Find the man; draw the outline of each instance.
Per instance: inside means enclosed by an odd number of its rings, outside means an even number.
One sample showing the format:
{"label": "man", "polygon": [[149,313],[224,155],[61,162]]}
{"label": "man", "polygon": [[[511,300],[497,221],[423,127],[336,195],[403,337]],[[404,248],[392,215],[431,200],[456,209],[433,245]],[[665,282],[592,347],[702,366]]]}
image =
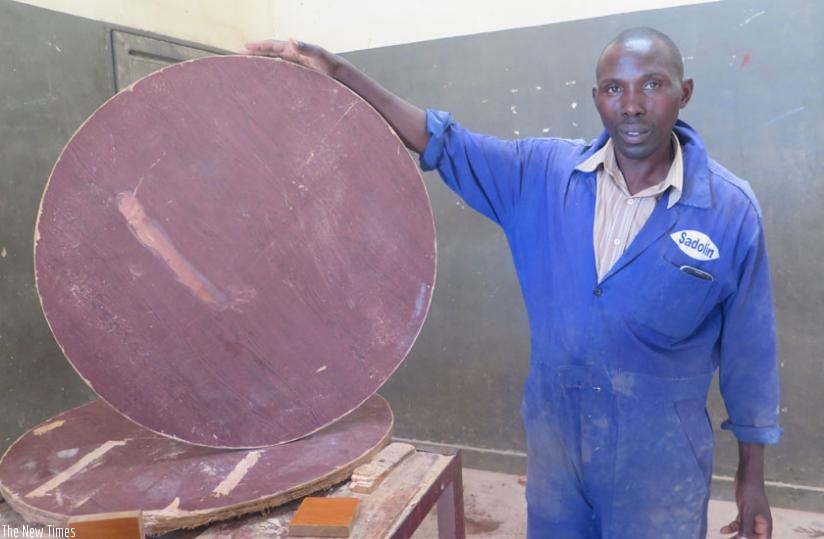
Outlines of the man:
{"label": "man", "polygon": [[507,236],[528,312],[532,337],[531,369],[524,390],[523,413],[528,445],[528,532],[530,538],[705,538],[712,456],[712,431],[705,408],[711,376],[720,367],[720,386],[731,418],[722,426],[732,431],[740,442],[736,492],[739,515],[721,531],[750,539],[771,537],[771,515],[763,486],[764,444],[777,443],[781,430],[777,425],[778,396],[773,311],[760,211],[748,185],[708,158],[698,133],[677,118],[692,96],[694,81],[684,78],[680,52],[667,36],[648,27],[625,31],[606,46],[598,61],[593,99],[606,131],[591,144],[559,139],[502,140],[465,131],[447,113],[417,108],[385,90],[346,61],[318,47],[293,41],[250,43],[247,53],[282,57],[332,76],[371,103],[391,124],[409,148],[420,154],[423,169],[438,169],[446,183],[470,205],[499,224]]}

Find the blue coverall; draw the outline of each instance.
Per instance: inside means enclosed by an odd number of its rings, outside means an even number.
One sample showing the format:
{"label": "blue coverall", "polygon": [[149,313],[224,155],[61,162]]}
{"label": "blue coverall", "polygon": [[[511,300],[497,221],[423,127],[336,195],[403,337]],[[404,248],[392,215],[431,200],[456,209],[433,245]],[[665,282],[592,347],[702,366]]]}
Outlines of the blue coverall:
{"label": "blue coverall", "polygon": [[528,447],[528,530],[529,538],[704,539],[712,462],[712,430],[705,406],[712,375],[720,367],[720,387],[730,418],[721,426],[732,431],[739,441],[773,444],[780,438],[774,314],[760,210],[748,184],[708,158],[703,142],[689,125],[679,120],[674,129],[684,154],[684,183],[681,199],[668,210],[666,194],[659,199],[651,216],[627,250],[599,283],[596,274],[593,240],[596,175],[574,169],[607,142],[606,132],[590,143],[548,137],[508,141],[466,131],[445,112],[427,111],[428,144],[420,159],[424,170],[437,168],[446,183],[472,207],[500,225],[507,237],[526,306],[531,330],[531,368],[524,389],[522,409]]}

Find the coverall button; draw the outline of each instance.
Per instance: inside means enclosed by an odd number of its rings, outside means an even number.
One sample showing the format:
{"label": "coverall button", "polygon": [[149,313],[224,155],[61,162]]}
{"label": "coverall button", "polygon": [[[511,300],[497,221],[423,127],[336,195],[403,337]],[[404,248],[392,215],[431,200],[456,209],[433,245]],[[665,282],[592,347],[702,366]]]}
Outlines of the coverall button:
{"label": "coverall button", "polygon": [[596,287],[595,289],[594,287],[593,294],[596,296],[601,296],[603,293],[603,291],[601,287]]}

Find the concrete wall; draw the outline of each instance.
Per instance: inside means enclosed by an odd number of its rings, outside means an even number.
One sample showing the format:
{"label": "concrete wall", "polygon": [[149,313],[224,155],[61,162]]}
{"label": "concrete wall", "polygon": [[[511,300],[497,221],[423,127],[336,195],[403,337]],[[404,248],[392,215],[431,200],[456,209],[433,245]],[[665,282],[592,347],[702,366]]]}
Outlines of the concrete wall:
{"label": "concrete wall", "polygon": [[98,23],[64,15],[48,13],[4,0],[0,6],[0,109],[0,307],[0,445],[5,449],[17,436],[36,423],[91,398],[91,393],[79,379],[54,343],[42,313],[34,286],[33,263],[33,232],[41,194],[49,173],[62,147],[77,127],[114,91],[107,29]]}
{"label": "concrete wall", "polygon": [[[817,352],[823,348],[819,328],[824,308],[824,288],[817,279],[824,190],[819,180],[821,135],[815,124],[823,113],[817,93],[824,71],[817,53],[823,47],[818,29],[824,21],[824,5],[796,0],[784,2],[780,11],[765,0],[731,0],[500,31],[502,27],[544,23],[540,6],[533,20],[519,19],[531,6],[514,2],[513,19],[494,27],[483,15],[450,25],[410,23],[427,17],[407,14],[396,23],[369,2],[355,3],[333,17],[346,32],[328,33],[332,42],[317,39],[335,50],[389,43],[404,44],[348,53],[350,59],[392,89],[419,104],[451,110],[467,127],[506,137],[553,135],[591,138],[601,129],[589,97],[595,58],[606,40],[624,27],[648,23],[670,33],[682,47],[688,73],[696,78],[697,91],[684,117],[699,128],[717,159],[752,182],[764,208],[779,312],[784,397],[782,416],[787,433],[783,445],[770,451],[769,479],[790,485],[771,491],[775,504],[824,510],[824,443],[817,414],[824,374]],[[186,12],[191,2],[73,2],[71,6],[88,6],[93,21],[4,0],[0,1],[0,164],[0,368],[0,450],[33,424],[92,397],[55,346],[39,310],[31,267],[31,237],[40,195],[54,160],[76,126],[115,90],[110,20],[234,50],[236,42],[270,33],[269,24],[245,26],[239,18],[219,40],[207,22]],[[521,383],[526,373],[529,352],[526,318],[504,238],[491,223],[469,210],[431,174],[424,178],[431,193],[439,239],[439,276],[430,316],[407,362],[382,390],[395,408],[398,437],[468,447],[470,462],[512,471],[522,467],[524,446],[518,413]],[[280,15],[271,32],[310,40],[320,7],[305,0],[306,11],[288,12],[286,2],[263,5],[265,17]],[[715,469],[723,487],[735,470],[735,446],[727,433],[720,433]],[[580,6],[639,9],[661,2],[576,2]],[[162,6],[145,19],[134,18],[125,5]],[[711,409],[716,426],[724,415],[722,404],[714,397]],[[413,35],[398,31],[404,24],[421,29]],[[41,2],[55,8],[67,2]]]}
{"label": "concrete wall", "polygon": [[599,16],[715,1],[719,0],[579,0],[575,2],[523,0],[500,2],[469,0],[420,0],[416,2],[389,2],[378,0],[359,0],[344,2],[330,2],[326,0],[239,0],[231,2],[220,0],[19,0],[28,4],[104,22],[174,37],[232,51],[238,50],[246,40],[295,37],[310,42],[323,43],[328,49],[338,52],[357,50],[491,31],[590,18]]}
{"label": "concrete wall", "polygon": [[284,39],[293,36],[308,42],[317,42],[334,51],[352,51],[450,37],[584,19],[608,15],[671,7],[717,0],[577,0],[573,2],[558,0],[509,0],[505,2],[469,0],[419,0],[415,2],[388,2],[380,0],[361,0],[337,4],[330,17],[330,3],[326,0],[274,0],[275,38]]}

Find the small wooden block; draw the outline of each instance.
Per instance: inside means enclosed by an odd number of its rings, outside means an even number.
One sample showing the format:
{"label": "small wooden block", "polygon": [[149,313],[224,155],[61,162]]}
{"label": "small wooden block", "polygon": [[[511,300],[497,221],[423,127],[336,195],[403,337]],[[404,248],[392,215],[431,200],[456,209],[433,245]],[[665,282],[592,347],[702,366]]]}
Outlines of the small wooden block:
{"label": "small wooden block", "polygon": [[353,524],[358,512],[360,502],[359,498],[339,498],[305,497],[290,523],[290,536],[297,537],[349,537]]}
{"label": "small wooden block", "polygon": [[416,451],[413,445],[395,442],[389,445],[385,448],[369,463],[360,466],[354,470],[351,479],[350,488],[353,492],[360,493],[371,493],[378,487],[391,470],[408,456]]}
{"label": "small wooden block", "polygon": [[144,539],[142,512],[138,511],[128,511],[77,516],[69,519],[67,526],[74,532],[68,536],[78,539],[109,539],[113,538],[124,539]]}

